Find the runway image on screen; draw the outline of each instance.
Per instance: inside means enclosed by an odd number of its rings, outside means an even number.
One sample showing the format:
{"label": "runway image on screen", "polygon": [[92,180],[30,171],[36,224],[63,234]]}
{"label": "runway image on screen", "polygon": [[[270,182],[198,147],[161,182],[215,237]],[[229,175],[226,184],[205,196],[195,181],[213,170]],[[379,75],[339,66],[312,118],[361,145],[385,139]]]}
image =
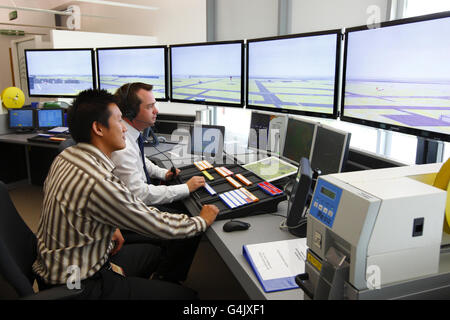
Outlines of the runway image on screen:
{"label": "runway image on screen", "polygon": [[450,17],[436,20],[425,21],[369,30],[349,32],[346,66],[344,109],[343,116],[362,119],[404,127],[436,132],[442,134],[450,134],[450,62],[448,55],[450,48],[448,37],[450,30]]}
{"label": "runway image on screen", "polygon": [[248,44],[248,74],[249,78],[248,91],[248,105],[292,110],[333,114],[334,99],[337,35],[332,34],[301,37],[250,42]]}
{"label": "runway image on screen", "polygon": [[25,51],[26,56],[28,77],[28,83],[30,95],[43,96],[76,96],[79,92],[93,87],[93,70],[91,54],[91,50],[49,50],[47,51]]}
{"label": "runway image on screen", "polygon": [[171,47],[172,73],[172,98],[181,100],[192,101],[198,101],[217,102],[235,104],[241,104],[242,51],[242,47],[241,43],[230,43],[226,44],[216,44],[208,45]]}
{"label": "runway image on screen", "polygon": [[165,99],[166,97],[165,53],[163,48],[126,48],[122,49],[98,49],[98,64],[100,88],[105,89],[113,93],[123,84],[135,82],[141,82],[153,85],[153,92],[156,98]]}

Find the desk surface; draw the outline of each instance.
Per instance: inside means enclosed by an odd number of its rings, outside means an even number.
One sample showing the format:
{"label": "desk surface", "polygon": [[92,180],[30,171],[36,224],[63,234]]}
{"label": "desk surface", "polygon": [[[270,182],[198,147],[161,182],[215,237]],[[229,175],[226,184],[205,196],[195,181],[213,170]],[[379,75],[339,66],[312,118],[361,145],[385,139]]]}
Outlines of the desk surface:
{"label": "desk surface", "polygon": [[[260,284],[252,269],[243,255],[242,250],[243,245],[282,240],[294,239],[295,237],[287,231],[279,229],[279,225],[285,218],[271,214],[264,214],[237,219],[250,223],[251,225],[250,229],[245,231],[239,231],[227,233],[222,230],[223,225],[229,220],[215,221],[211,227],[207,230],[206,235],[211,243],[217,251],[246,292],[250,299],[291,300],[303,300],[303,291],[300,289],[295,289],[269,293],[265,293]],[[151,150],[151,146],[145,149],[146,156],[153,155],[160,159],[164,166],[170,167],[170,163],[164,155],[159,154],[159,151]],[[278,206],[278,211],[274,213],[286,216],[287,208],[287,201],[283,201]],[[174,148],[167,147],[161,143],[158,147],[160,151]],[[242,160],[254,159],[253,156]]]}
{"label": "desk surface", "polygon": [[0,142],[19,144],[27,145],[32,146],[44,147],[57,149],[59,146],[58,144],[48,143],[31,142],[26,139],[36,136],[38,134],[35,132],[33,133],[15,133],[0,135]]}

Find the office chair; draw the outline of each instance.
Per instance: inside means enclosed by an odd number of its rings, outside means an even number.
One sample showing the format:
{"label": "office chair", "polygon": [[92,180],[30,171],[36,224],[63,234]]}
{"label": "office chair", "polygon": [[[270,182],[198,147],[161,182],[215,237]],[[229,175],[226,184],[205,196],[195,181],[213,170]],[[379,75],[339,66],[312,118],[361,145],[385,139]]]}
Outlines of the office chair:
{"label": "office chair", "polygon": [[36,237],[28,227],[18,213],[9,195],[6,185],[0,180],[0,275],[9,285],[15,292],[19,298],[30,300],[41,300],[54,299],[59,300],[72,299],[77,297],[81,294],[83,289],[77,290],[71,290],[64,286],[60,286],[35,293],[32,286],[35,279],[35,275],[32,270],[32,264],[36,260],[37,252],[37,241]]}

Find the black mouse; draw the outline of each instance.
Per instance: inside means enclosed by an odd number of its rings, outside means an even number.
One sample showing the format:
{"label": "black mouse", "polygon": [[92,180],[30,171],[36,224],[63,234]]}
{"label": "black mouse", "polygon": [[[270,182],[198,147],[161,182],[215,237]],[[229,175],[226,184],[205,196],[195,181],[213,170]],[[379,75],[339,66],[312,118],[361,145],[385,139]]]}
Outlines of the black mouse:
{"label": "black mouse", "polygon": [[226,232],[231,232],[236,231],[245,230],[249,229],[250,225],[249,223],[241,221],[235,220],[230,220],[223,225],[223,230]]}

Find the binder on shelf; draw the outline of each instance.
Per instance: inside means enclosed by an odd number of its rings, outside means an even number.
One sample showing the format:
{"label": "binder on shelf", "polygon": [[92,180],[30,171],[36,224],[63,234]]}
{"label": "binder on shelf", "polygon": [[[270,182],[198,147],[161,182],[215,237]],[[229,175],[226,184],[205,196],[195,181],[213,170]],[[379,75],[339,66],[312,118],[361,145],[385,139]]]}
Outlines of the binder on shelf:
{"label": "binder on shelf", "polygon": [[306,238],[299,238],[295,239],[254,244],[243,245],[243,254],[252,268],[263,288],[265,292],[271,292],[299,288],[295,281],[296,274],[304,273],[307,247],[306,244]]}

